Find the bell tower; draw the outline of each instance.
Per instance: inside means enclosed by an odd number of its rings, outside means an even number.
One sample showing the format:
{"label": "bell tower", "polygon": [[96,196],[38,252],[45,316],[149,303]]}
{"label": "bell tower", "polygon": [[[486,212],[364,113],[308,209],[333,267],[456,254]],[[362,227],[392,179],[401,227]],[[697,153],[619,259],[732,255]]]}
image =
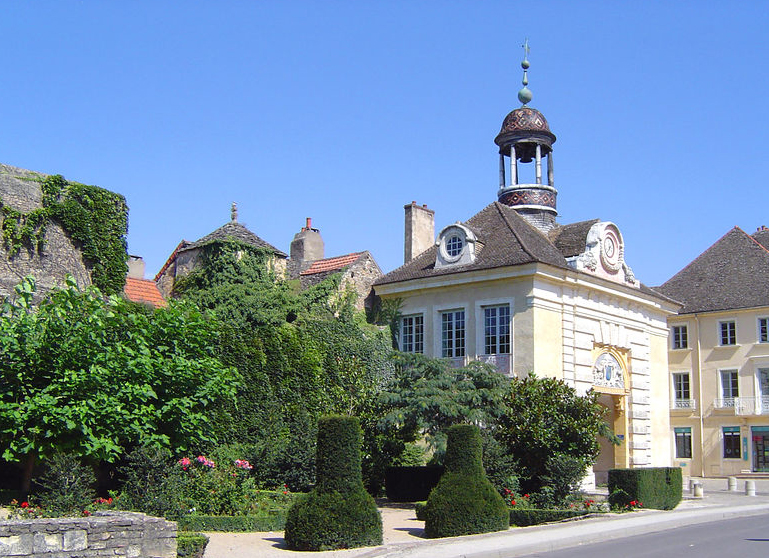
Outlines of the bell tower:
{"label": "bell tower", "polygon": [[[499,180],[498,201],[515,209],[523,217],[538,229],[547,232],[555,226],[557,191],[554,186],[552,146],[556,139],[555,135],[551,132],[544,116],[537,110],[527,106],[532,99],[532,94],[528,87],[528,70],[530,66],[528,59],[529,48],[527,39],[523,45],[524,51],[522,88],[518,93],[518,99],[523,105],[508,114],[504,119],[501,130],[494,140],[499,148]],[[534,182],[522,183],[520,179],[519,164],[534,164]],[[543,177],[543,160],[546,171]]]}

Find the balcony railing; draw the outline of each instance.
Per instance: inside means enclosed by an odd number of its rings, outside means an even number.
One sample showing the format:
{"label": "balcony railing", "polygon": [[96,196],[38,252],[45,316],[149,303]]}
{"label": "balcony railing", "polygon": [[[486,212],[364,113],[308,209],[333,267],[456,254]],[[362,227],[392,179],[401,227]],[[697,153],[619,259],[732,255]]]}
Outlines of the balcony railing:
{"label": "balcony railing", "polygon": [[736,415],[758,415],[769,414],[769,397],[748,397],[726,398],[716,399],[714,402],[714,408],[719,409],[733,409]]}
{"label": "balcony railing", "polygon": [[671,403],[671,410],[696,410],[696,400],[692,399],[674,399]]}
{"label": "balcony railing", "polygon": [[510,354],[493,354],[489,355],[478,355],[477,359],[482,362],[492,365],[500,372],[507,375],[510,375],[512,371],[511,369],[512,359]]}

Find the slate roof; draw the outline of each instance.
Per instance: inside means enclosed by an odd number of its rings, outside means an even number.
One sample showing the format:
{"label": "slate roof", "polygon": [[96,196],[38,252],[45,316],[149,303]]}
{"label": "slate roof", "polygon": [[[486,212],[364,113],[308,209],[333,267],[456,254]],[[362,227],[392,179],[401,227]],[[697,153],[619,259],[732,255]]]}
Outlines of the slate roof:
{"label": "slate roof", "polygon": [[318,260],[314,261],[308,268],[299,274],[303,276],[341,270],[355,262],[363,256],[367,252],[357,252],[351,254]]}
{"label": "slate roof", "polygon": [[763,227],[757,230],[752,236],[755,239],[766,248],[769,249],[769,228]]}
{"label": "slate roof", "polygon": [[181,252],[204,246],[217,241],[221,241],[231,239],[237,240],[256,247],[268,249],[278,256],[283,257],[288,257],[285,253],[265,241],[252,232],[242,224],[236,221],[231,221],[198,240],[187,245],[177,250]]}
{"label": "slate roof", "polygon": [[124,293],[127,299],[139,303],[149,304],[155,307],[164,307],[168,305],[164,298],[163,298],[154,281],[129,277],[127,277],[124,289]]}
{"label": "slate roof", "polygon": [[769,243],[769,232],[759,231],[752,237],[738,227],[734,227],[720,239],[665,283],[655,289],[665,295],[683,303],[683,307],[679,312],[683,314],[755,307],[769,306],[769,250],[757,238]]}
{"label": "slate roof", "polygon": [[[375,285],[392,283],[414,279],[539,262],[562,268],[568,268],[564,254],[545,236],[532,226],[513,209],[498,202],[494,202],[463,224],[474,232],[477,238],[476,257],[473,263],[462,266],[451,266],[435,269],[437,246],[433,246],[409,262],[385,275],[376,281]],[[575,236],[583,228],[567,229],[567,237]]]}
{"label": "slate roof", "polygon": [[552,230],[548,236],[553,243],[566,258],[577,256],[585,251],[587,235],[590,229],[594,224],[599,222],[599,218],[560,226]]}

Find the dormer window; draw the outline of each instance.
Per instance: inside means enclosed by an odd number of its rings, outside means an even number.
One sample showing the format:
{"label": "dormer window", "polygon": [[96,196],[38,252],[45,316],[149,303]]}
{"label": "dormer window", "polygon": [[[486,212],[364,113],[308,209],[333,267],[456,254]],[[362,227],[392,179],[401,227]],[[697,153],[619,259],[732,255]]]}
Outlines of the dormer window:
{"label": "dormer window", "polygon": [[447,226],[443,229],[439,235],[437,240],[438,250],[435,267],[437,268],[454,265],[465,265],[473,263],[475,259],[475,249],[476,237],[470,229],[459,223]]}

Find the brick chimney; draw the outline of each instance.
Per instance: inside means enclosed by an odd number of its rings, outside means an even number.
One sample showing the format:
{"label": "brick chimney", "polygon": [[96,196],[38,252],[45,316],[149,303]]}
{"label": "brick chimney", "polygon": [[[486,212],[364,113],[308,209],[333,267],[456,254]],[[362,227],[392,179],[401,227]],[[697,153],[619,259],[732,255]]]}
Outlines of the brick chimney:
{"label": "brick chimney", "polygon": [[435,240],[434,227],[434,210],[428,209],[426,205],[418,206],[414,200],[411,203],[404,206],[405,214],[404,262],[405,263],[410,261],[433,245]]}

